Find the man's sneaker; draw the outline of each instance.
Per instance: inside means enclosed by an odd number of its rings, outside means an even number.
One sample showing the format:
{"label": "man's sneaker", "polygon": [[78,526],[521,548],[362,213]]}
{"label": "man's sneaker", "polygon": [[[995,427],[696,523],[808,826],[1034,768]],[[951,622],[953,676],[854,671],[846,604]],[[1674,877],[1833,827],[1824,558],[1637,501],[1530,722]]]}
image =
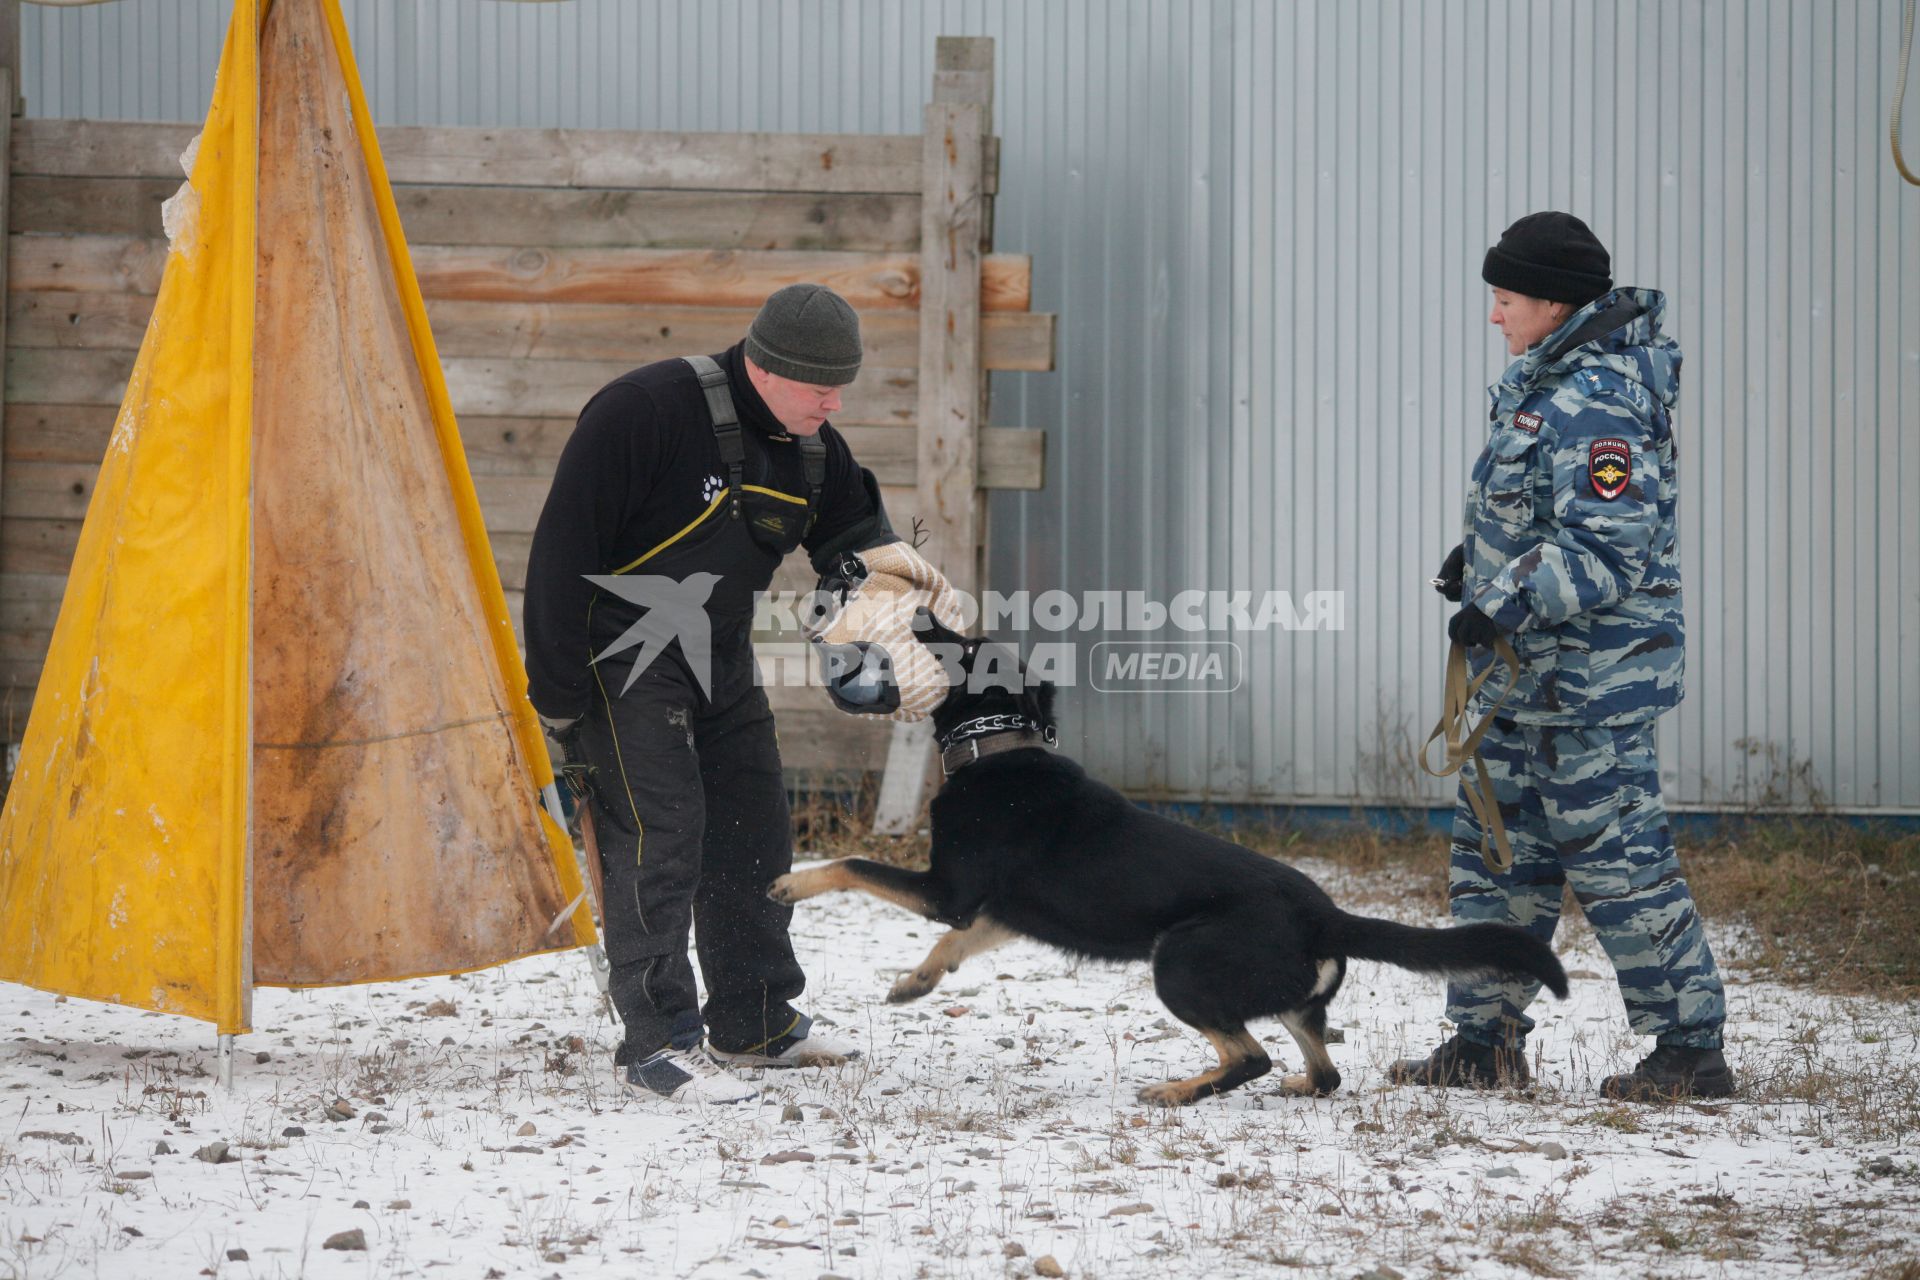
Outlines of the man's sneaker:
{"label": "man's sneaker", "polygon": [[736,1051],[725,1050],[709,1043],[708,1052],[722,1064],[740,1067],[783,1068],[818,1066],[838,1066],[860,1055],[860,1049],[848,1042],[814,1032],[812,1018],[801,1014],[795,1023],[787,1032],[761,1045]]}
{"label": "man's sneaker", "polygon": [[1523,1050],[1491,1046],[1457,1034],[1444,1042],[1425,1058],[1402,1059],[1391,1064],[1388,1071],[1390,1079],[1397,1083],[1430,1086],[1463,1086],[1485,1088],[1501,1085],[1523,1087],[1531,1082]]}
{"label": "man's sneaker", "polygon": [[1734,1092],[1734,1077],[1720,1049],[1658,1044],[1652,1052],[1641,1060],[1632,1072],[1608,1077],[1600,1084],[1600,1093],[1609,1099],[1638,1102],[1666,1102],[1689,1098],[1725,1098]]}
{"label": "man's sneaker", "polygon": [[758,1095],[758,1089],[727,1074],[697,1043],[689,1047],[668,1046],[643,1059],[627,1063],[622,1074],[622,1082],[634,1091],[642,1091],[681,1103],[731,1104],[750,1100]]}

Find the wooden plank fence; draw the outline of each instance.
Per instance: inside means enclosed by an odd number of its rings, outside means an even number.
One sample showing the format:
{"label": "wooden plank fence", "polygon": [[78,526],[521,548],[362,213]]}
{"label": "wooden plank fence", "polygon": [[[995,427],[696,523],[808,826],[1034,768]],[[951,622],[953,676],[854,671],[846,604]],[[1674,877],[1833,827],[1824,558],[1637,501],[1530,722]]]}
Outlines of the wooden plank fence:
{"label": "wooden plank fence", "polygon": [[[385,128],[380,138],[516,624],[529,540],[560,450],[585,399],[626,368],[673,355],[716,351],[739,339],[764,296],[787,283],[814,279],[840,290],[861,311],[867,360],[837,423],[878,478],[897,528],[923,517],[956,579],[977,590],[981,560],[980,490],[1043,485],[1043,434],[985,426],[985,370],[1051,370],[1056,321],[1031,311],[1030,261],[989,251],[999,146],[986,129],[955,133],[940,76],[960,71],[972,93],[990,79],[991,41],[943,39],[926,136],[736,134],[432,128]],[[193,125],[15,118],[5,192],[4,433],[0,447],[0,688],[8,741],[19,740],[104,447],[153,304],[167,252],[159,205],[179,187]],[[816,689],[773,687],[787,762],[795,770],[878,769],[887,752],[887,727],[839,715]],[[965,219],[927,204],[950,200],[948,151],[958,143],[978,192]],[[775,588],[806,589],[812,576],[799,555],[785,566]],[[942,308],[937,339],[923,330],[923,304]],[[926,494],[968,491],[964,504]]]}

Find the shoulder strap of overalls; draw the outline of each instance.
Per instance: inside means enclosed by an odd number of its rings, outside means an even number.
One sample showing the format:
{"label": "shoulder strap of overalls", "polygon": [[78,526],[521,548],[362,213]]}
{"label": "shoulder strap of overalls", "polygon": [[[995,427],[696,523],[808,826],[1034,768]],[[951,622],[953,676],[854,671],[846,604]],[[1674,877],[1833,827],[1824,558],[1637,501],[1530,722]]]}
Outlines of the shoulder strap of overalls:
{"label": "shoulder strap of overalls", "polygon": [[731,516],[740,519],[742,508],[744,449],[740,424],[731,394],[726,371],[708,355],[682,357],[696,373],[704,393],[712,426],[722,459],[728,470],[728,487]]}
{"label": "shoulder strap of overalls", "polygon": [[797,441],[803,465],[805,480],[808,487],[808,527],[817,519],[826,473],[826,447],[817,433],[816,435],[798,437]]}

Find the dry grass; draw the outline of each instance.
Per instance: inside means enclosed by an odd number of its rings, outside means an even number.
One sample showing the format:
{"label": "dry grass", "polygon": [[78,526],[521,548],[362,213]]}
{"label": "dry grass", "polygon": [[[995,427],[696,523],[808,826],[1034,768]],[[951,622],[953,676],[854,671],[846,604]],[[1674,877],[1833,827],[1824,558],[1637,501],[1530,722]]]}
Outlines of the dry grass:
{"label": "dry grass", "polygon": [[1712,918],[1741,918],[1754,934],[1740,962],[1784,980],[1808,983],[1829,991],[1907,1000],[1920,992],[1920,934],[1912,926],[1920,916],[1920,834],[1860,826],[1829,819],[1768,819],[1730,823],[1703,842],[1683,848],[1683,862],[1702,911]]}
{"label": "dry grass", "polygon": [[913,835],[898,837],[879,835],[872,831],[878,792],[877,778],[871,777],[849,790],[803,791],[789,795],[795,849],[832,858],[859,856],[895,865],[924,868],[927,864],[931,840],[920,831],[925,827],[924,813]]}
{"label": "dry grass", "polygon": [[[1920,994],[1920,933],[1910,922],[1920,918],[1920,835],[1819,817],[1731,819],[1710,835],[1680,841],[1682,864],[1703,916],[1715,922],[1740,922],[1749,928],[1738,955],[1726,957],[1749,972],[1834,993],[1909,999]],[[1357,822],[1308,832],[1288,826],[1212,826],[1215,833],[1266,856],[1330,863],[1366,879],[1360,900],[1445,913],[1448,839],[1415,824],[1406,833],[1385,833]],[[873,790],[848,795],[802,794],[793,809],[799,847],[837,856],[858,855],[900,865],[925,866],[929,841],[922,835],[895,838],[872,835]],[[1579,914],[1569,901],[1563,920],[1577,923]]]}
{"label": "dry grass", "polygon": [[1903,1260],[1897,1260],[1876,1265],[1863,1274],[1862,1280],[1920,1280],[1920,1258],[1910,1258]]}

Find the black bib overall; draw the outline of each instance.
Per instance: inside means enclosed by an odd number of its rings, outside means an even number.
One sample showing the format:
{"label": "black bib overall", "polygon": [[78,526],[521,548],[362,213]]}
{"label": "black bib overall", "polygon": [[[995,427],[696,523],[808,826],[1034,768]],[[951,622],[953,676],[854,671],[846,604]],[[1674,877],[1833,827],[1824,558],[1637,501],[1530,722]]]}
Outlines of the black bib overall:
{"label": "black bib overall", "polygon": [[[712,636],[709,654],[685,633],[628,682],[643,644],[596,661],[594,703],[581,728],[580,745],[590,770],[590,798],[605,880],[605,942],[612,969],[610,995],[627,1029],[622,1062],[666,1045],[696,1043],[704,1025],[716,1046],[735,1052],[755,1048],[791,1030],[800,1016],[790,1003],[805,986],[787,934],[792,909],[767,900],[766,885],[792,867],[790,819],[771,709],[756,679],[751,637],[755,601],[812,524],[826,470],[819,440],[748,440],[742,433],[723,371],[706,356],[689,359],[701,379],[728,479],[697,520],[619,571],[619,575],[651,575],[698,588],[693,575],[716,575],[704,605]],[[762,482],[770,475],[765,449],[800,446],[808,493],[791,495]],[[700,1008],[687,951],[691,926],[709,999]],[[596,653],[604,653],[626,627],[590,623]]]}

